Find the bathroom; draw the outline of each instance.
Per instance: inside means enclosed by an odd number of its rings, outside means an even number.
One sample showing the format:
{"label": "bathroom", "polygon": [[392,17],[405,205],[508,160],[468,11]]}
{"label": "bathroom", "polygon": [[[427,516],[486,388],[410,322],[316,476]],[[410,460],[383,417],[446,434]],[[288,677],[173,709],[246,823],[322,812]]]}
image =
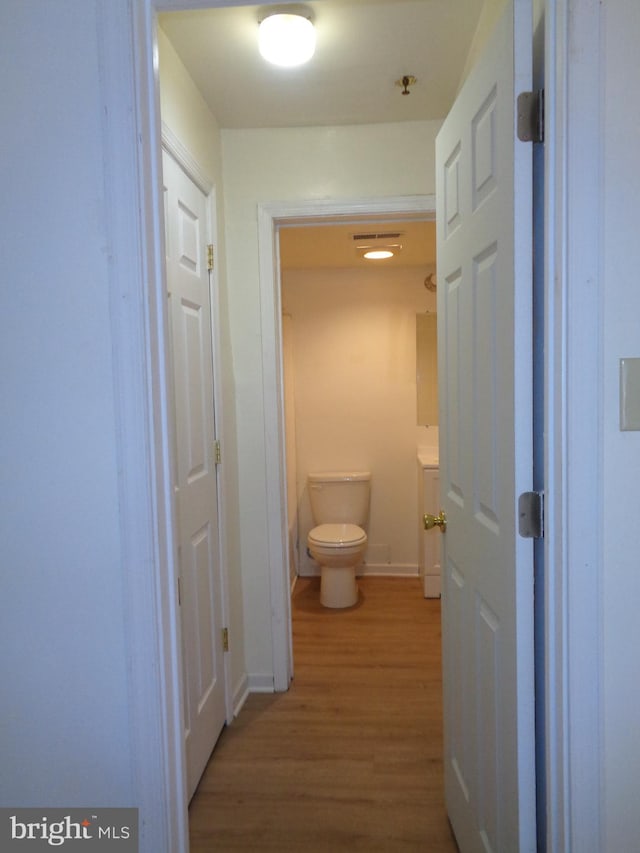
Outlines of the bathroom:
{"label": "bathroom", "polygon": [[[364,563],[357,568],[357,574],[415,577],[420,573],[419,458],[435,461],[438,453],[437,402],[437,367],[435,349],[435,223],[431,221],[407,221],[370,224],[284,226],[280,231],[283,368],[291,586],[297,577],[319,575],[321,566],[308,554],[307,535],[314,526],[307,482],[308,472],[339,471],[370,471],[371,493]],[[396,245],[395,256],[381,260],[364,260],[361,235],[374,232]],[[431,329],[430,348],[427,357],[417,358],[417,332],[425,322]],[[422,403],[418,405],[417,385],[422,386]]]}

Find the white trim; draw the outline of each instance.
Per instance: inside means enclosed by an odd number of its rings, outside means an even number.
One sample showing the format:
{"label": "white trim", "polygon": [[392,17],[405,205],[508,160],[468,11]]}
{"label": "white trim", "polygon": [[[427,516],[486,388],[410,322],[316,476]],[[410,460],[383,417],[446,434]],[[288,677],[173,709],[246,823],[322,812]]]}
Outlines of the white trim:
{"label": "white trim", "polygon": [[266,203],[258,205],[258,234],[262,345],[263,349],[263,398],[265,419],[266,492],[268,547],[268,570],[270,585],[272,624],[273,682],[276,691],[286,690],[293,673],[290,598],[288,571],[289,562],[284,429],[284,403],[282,389],[282,366],[280,280],[276,235],[277,227],[305,222],[332,222],[353,220],[435,218],[435,195],[417,195],[413,196],[335,200],[310,200]]}
{"label": "white trim", "polygon": [[249,693],[271,693],[276,692],[274,686],[274,679],[272,673],[249,673],[247,677]]}
{"label": "white trim", "polygon": [[288,571],[290,563],[288,539],[287,504],[284,433],[284,405],[282,389],[281,319],[277,247],[275,237],[274,220],[266,206],[258,206],[258,241],[262,339],[263,397],[265,412],[265,441],[266,483],[265,504],[267,512],[267,552],[272,624],[271,633],[273,665],[273,686],[276,691],[287,691],[293,672],[290,602]]}
{"label": "white trim", "polygon": [[[205,9],[221,7],[229,7],[250,5],[244,0],[155,0],[151,0],[157,12],[170,11]],[[295,2],[295,0],[263,0],[262,6],[275,5],[283,5],[289,3]]]}
{"label": "white trim", "polygon": [[601,453],[602,372],[601,355],[601,177],[601,57],[599,0],[546,0],[546,109],[545,325],[546,491],[545,560],[547,568],[546,609],[547,850],[554,853],[596,853],[604,848],[602,812],[603,747],[601,586],[602,562],[600,525],[584,519],[602,519],[603,471]]}
{"label": "white trim", "polygon": [[166,123],[162,120],[161,127],[161,138],[162,146],[172,157],[188,176],[205,195],[209,196],[214,188],[214,181],[192,154],[190,150]]}
{"label": "white trim", "polygon": [[243,674],[239,682],[236,686],[233,692],[233,717],[237,717],[239,714],[249,694],[249,684],[247,675]]}
{"label": "white trim", "polygon": [[[221,605],[223,624],[231,633],[233,629],[230,616],[231,611],[229,596],[229,555],[227,542],[228,518],[228,495],[225,485],[225,451],[226,447],[223,411],[222,374],[221,367],[223,363],[221,340],[221,313],[218,258],[220,254],[219,248],[223,241],[218,225],[216,189],[212,188],[209,207],[211,234],[211,241],[214,246],[214,268],[210,277],[213,345],[214,407],[215,433],[221,449],[221,462],[216,467],[218,498],[218,526],[221,593]],[[231,687],[231,653],[224,653],[224,676],[226,721],[229,725],[235,715],[233,695]]]}
{"label": "white trim", "polygon": [[107,224],[110,241],[110,301],[116,410],[117,453],[124,580],[124,614],[129,666],[129,697],[133,802],[140,810],[140,853],[188,850],[186,794],[175,561],[172,516],[170,453],[166,373],[163,233],[160,224],[161,199],[159,182],[160,138],[153,72],[155,45],[152,11],[147,3],[105,3],[97,4],[101,78]]}
{"label": "white trim", "polygon": [[[402,577],[404,578],[420,577],[420,570],[417,564],[365,563],[356,568],[356,577]],[[299,577],[320,577],[321,573],[320,565],[317,565],[300,573]]]}
{"label": "white trim", "polygon": [[390,564],[384,563],[380,564],[372,563],[365,563],[357,572],[357,576],[384,577],[391,577],[416,578],[420,577],[419,568],[417,564]]}
{"label": "white trim", "polygon": [[359,198],[339,200],[335,199],[314,199],[264,203],[259,205],[259,211],[263,212],[269,220],[276,222],[278,226],[300,224],[305,220],[311,223],[326,222],[360,222],[364,220],[385,221],[390,218],[401,221],[420,218],[435,219],[435,194],[370,198]]}

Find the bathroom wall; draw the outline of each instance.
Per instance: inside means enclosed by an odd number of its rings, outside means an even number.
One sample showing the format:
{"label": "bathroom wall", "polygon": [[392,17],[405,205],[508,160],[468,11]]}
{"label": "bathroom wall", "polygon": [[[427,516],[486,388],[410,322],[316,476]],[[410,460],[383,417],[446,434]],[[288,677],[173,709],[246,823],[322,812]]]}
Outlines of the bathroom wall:
{"label": "bathroom wall", "polygon": [[238,524],[239,510],[235,410],[233,395],[233,366],[228,318],[223,192],[220,132],[216,121],[163,31],[158,28],[161,115],[163,121],[193,156],[207,176],[213,181],[216,193],[218,233],[215,237],[218,292],[217,304],[222,314],[219,321],[221,359],[217,366],[222,395],[222,423],[218,424],[218,433],[222,440],[223,463],[221,472],[223,487],[223,559],[227,568],[230,642],[231,684],[235,699],[242,694],[246,678],[244,655],[244,638],[241,577],[239,569],[241,563]]}
{"label": "bathroom wall", "polygon": [[365,572],[415,574],[417,570],[416,399],[416,313],[435,309],[435,295],[424,289],[425,268],[372,266],[361,269],[285,270],[282,275],[283,307],[292,318],[295,388],[295,421],[300,574],[317,574],[318,566],[306,553],[306,535],[312,524],[305,478],[309,471],[334,470],[369,470],[372,474],[372,490]]}

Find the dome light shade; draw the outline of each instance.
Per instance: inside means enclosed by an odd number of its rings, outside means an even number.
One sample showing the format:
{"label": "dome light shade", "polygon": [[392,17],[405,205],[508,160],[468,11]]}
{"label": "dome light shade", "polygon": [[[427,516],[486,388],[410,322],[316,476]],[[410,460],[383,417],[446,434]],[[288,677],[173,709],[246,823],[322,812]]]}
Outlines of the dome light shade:
{"label": "dome light shade", "polygon": [[386,259],[394,256],[394,252],[389,249],[384,249],[380,250],[369,250],[364,252],[363,257],[370,260],[375,260]]}
{"label": "dome light shade", "polygon": [[300,13],[284,13],[278,12],[267,16],[261,21],[259,27],[259,46],[260,54],[270,63],[284,67],[293,67],[305,63],[314,55],[316,39],[315,29],[311,20]]}

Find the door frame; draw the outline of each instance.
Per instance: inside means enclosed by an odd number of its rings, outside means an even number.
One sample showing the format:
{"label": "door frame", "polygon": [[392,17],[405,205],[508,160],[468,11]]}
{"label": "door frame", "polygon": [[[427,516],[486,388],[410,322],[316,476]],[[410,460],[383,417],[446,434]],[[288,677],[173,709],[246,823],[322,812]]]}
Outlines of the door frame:
{"label": "door frame", "polygon": [[602,542],[599,520],[603,518],[603,475],[602,440],[603,368],[601,355],[603,328],[602,188],[601,184],[603,127],[602,64],[604,59],[600,0],[545,0],[545,104],[544,319],[545,353],[544,376],[545,566],[545,689],[546,836],[548,853],[597,853],[604,848],[603,737]]}
{"label": "door frame", "polygon": [[[545,62],[547,100],[545,234],[545,396],[547,511],[545,549],[548,580],[545,605],[546,677],[547,850],[552,853],[601,850],[602,708],[601,541],[597,525],[585,525],[584,518],[602,518],[601,399],[602,395],[601,336],[600,168],[602,131],[600,66],[603,53],[599,0],[539,0],[546,13]],[[179,667],[177,598],[173,584],[175,552],[171,483],[166,324],[162,221],[160,130],[155,30],[157,12],[246,4],[243,0],[101,0],[97,7],[107,227],[110,244],[110,300],[124,588],[124,615],[129,663],[130,748],[133,801],[141,813],[141,851],[188,851],[188,817],[184,780]],[[577,40],[582,49],[569,50]]]}
{"label": "door frame", "polygon": [[262,380],[265,424],[268,542],[268,569],[270,585],[272,622],[271,626],[275,691],[287,690],[293,674],[289,574],[289,546],[286,483],[286,453],[284,427],[284,408],[282,352],[281,293],[277,230],[283,226],[390,220],[435,219],[435,195],[416,195],[378,198],[306,200],[262,203],[258,207],[259,284],[260,293],[263,370]]}

